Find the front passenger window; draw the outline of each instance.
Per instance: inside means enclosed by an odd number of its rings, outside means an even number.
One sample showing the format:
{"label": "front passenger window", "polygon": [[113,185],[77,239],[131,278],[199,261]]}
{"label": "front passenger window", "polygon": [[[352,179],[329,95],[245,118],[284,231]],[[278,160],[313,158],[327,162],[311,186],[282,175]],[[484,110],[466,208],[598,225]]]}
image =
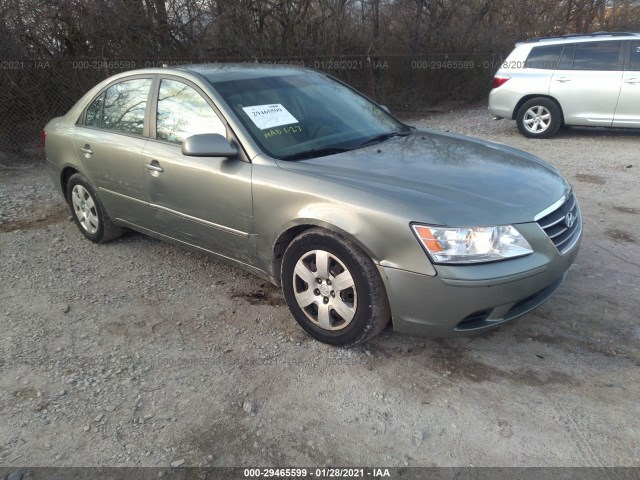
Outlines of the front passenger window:
{"label": "front passenger window", "polygon": [[180,144],[188,137],[196,134],[215,133],[226,136],[226,128],[213,109],[195,89],[181,82],[163,79],[160,86],[158,100],[156,127],[156,133],[157,139]]}

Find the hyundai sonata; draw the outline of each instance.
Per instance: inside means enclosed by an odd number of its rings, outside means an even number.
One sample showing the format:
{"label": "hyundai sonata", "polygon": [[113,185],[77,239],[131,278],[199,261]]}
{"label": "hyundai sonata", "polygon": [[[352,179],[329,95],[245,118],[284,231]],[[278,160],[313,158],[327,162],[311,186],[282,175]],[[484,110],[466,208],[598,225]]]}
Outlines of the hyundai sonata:
{"label": "hyundai sonata", "polygon": [[51,176],[65,198],[82,235],[99,244],[116,238],[127,228],[205,252],[246,269],[282,287],[289,308],[301,327],[321,342],[348,346],[368,339],[380,332],[391,319],[394,330],[416,335],[445,336],[480,331],[525,314],[549,298],[561,284],[578,251],[583,226],[578,203],[568,183],[554,167],[533,156],[509,147],[441,131],[413,128],[395,118],[386,109],[346,85],[322,73],[307,69],[223,64],[129,71],[106,79],[87,93],[66,115],[51,120],[45,128],[45,153]]}

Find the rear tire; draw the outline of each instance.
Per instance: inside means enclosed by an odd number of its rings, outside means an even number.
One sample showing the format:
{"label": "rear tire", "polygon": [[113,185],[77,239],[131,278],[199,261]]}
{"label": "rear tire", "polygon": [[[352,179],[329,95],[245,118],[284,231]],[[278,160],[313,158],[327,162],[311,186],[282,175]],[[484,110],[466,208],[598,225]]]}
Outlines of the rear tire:
{"label": "rear tire", "polygon": [[70,177],[67,186],[67,201],[74,220],[78,228],[86,238],[95,243],[104,243],[122,236],[123,229],[114,224],[103,207],[94,189],[87,179],[80,174],[76,173]]}
{"label": "rear tire", "polygon": [[553,101],[547,98],[540,97],[529,100],[521,106],[517,113],[516,118],[517,127],[521,134],[528,138],[549,138],[553,136],[563,123],[562,115],[559,106]]}
{"label": "rear tire", "polygon": [[390,309],[386,291],[379,273],[372,260],[354,243],[334,233],[315,227],[304,232],[294,239],[285,251],[281,272],[282,287],[286,301],[295,319],[306,332],[321,342],[338,346],[350,346],[366,341],[382,331],[390,319]]}

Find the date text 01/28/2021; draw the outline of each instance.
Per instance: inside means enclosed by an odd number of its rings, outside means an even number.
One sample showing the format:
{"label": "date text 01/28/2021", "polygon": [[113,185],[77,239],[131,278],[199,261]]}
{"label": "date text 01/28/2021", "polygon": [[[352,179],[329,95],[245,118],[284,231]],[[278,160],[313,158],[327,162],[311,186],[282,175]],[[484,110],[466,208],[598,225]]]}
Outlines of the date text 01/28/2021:
{"label": "date text 01/28/2021", "polygon": [[389,469],[385,468],[318,468],[314,469],[298,468],[246,468],[243,473],[245,478],[278,478],[282,477],[289,478],[293,478],[297,477],[302,478],[312,477],[319,478],[356,478],[375,477],[373,478],[383,477],[390,478],[390,474]]}

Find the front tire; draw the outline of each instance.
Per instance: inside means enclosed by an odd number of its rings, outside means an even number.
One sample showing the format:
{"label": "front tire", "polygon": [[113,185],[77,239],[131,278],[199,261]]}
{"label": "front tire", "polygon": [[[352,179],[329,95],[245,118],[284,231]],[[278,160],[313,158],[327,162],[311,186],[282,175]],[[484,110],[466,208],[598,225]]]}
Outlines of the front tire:
{"label": "front tire", "polygon": [[562,115],[559,106],[553,101],[547,98],[539,97],[530,100],[523,104],[518,111],[516,117],[517,127],[521,134],[528,138],[550,138],[555,134],[562,124]]}
{"label": "front tire", "polygon": [[104,209],[94,189],[85,177],[78,173],[70,177],[67,186],[67,201],[72,215],[77,227],[86,238],[95,243],[104,243],[122,236],[123,230],[114,224]]}
{"label": "front tire", "polygon": [[377,335],[387,324],[390,318],[390,310],[386,291],[373,261],[354,243],[329,231],[315,228],[304,232],[293,240],[285,252],[282,264],[281,277],[284,296],[295,319],[306,332],[321,342],[338,346],[356,345]]}

